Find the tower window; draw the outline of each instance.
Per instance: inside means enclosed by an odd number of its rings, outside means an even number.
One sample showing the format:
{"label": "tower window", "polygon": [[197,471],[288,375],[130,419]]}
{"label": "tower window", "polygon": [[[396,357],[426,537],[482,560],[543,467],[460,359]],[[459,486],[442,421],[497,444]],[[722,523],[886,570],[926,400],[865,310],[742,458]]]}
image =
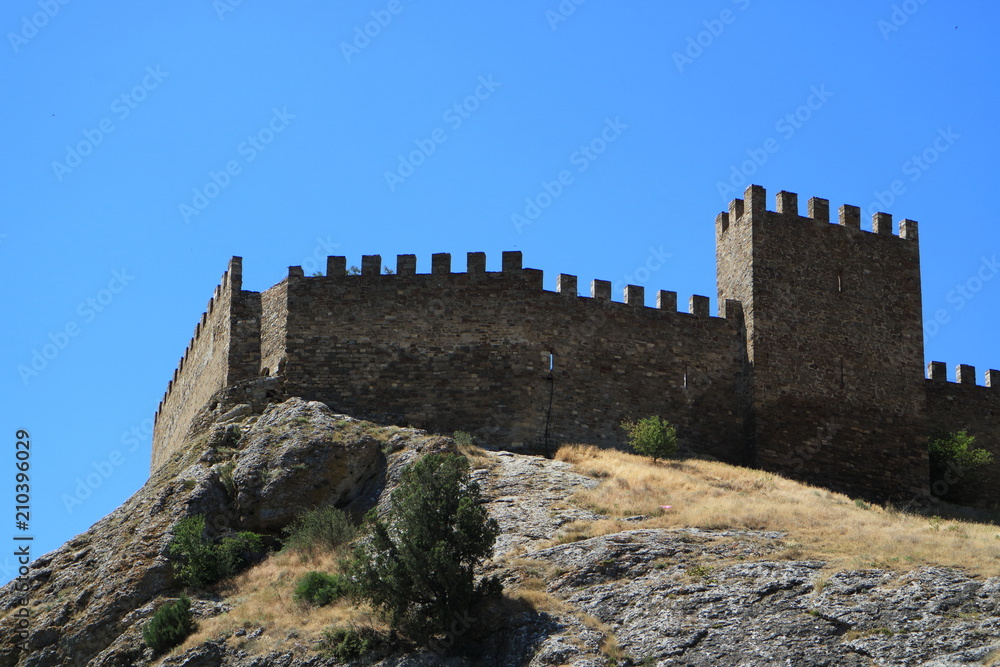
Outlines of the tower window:
{"label": "tower window", "polygon": [[844,277],[843,270],[839,270],[837,276],[837,291],[841,293],[844,292]]}

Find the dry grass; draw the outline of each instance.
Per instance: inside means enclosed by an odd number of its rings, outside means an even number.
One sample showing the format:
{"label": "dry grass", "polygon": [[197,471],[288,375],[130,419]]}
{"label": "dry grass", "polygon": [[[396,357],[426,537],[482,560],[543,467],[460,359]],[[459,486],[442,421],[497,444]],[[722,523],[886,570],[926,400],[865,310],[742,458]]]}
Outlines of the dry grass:
{"label": "dry grass", "polygon": [[[293,600],[293,592],[296,580],[310,570],[337,572],[337,556],[331,553],[305,560],[296,552],[280,552],[271,556],[261,563],[223,584],[219,592],[233,608],[230,612],[199,622],[199,629],[170,654],[177,654],[211,639],[230,636],[239,628],[251,629],[263,627],[264,631],[258,638],[249,641],[255,645],[254,651],[264,651],[284,645],[299,644],[312,646],[321,636],[322,631],[333,625],[341,627],[364,626],[386,629],[367,609],[359,608],[352,601],[344,600],[322,607],[313,607]],[[244,640],[233,638],[236,643]]]}
{"label": "dry grass", "polygon": [[489,452],[478,446],[473,444],[459,444],[457,447],[459,453],[467,459],[471,469],[484,469],[491,470],[497,467],[498,464]]}
{"label": "dry grass", "polygon": [[826,560],[833,568],[882,567],[904,569],[931,564],[961,567],[973,573],[989,576],[1000,576],[1000,526],[923,517],[863,503],[843,495],[755,470],[704,460],[666,461],[654,465],[649,459],[622,452],[569,444],[560,449],[555,458],[575,464],[577,471],[603,480],[598,487],[576,493],[571,500],[582,506],[609,516],[610,520],[589,526],[569,525],[568,540],[620,531],[615,518],[641,514],[650,517],[642,527],[696,527],[708,529],[730,528],[781,531],[787,533],[785,558]]}
{"label": "dry grass", "polygon": [[546,591],[533,588],[523,588],[523,587],[512,594],[513,599],[523,602],[531,609],[537,612],[552,614],[566,614],[571,613],[572,608],[564,602]]}
{"label": "dry grass", "polygon": [[592,615],[582,612],[542,589],[541,590],[529,584],[529,586],[522,585],[513,596],[514,600],[525,605],[536,612],[557,615],[567,615],[575,617],[585,626],[601,634],[602,638],[600,652],[613,661],[618,663],[626,656],[619,646],[611,627]]}

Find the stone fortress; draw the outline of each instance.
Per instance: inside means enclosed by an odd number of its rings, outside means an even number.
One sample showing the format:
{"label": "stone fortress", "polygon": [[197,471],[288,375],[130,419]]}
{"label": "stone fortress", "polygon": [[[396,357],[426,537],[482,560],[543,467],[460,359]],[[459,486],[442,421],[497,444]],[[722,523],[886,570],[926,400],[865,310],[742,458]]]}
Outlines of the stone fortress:
{"label": "stone fortress", "polygon": [[[589,296],[579,296],[577,276],[559,275],[555,292],[543,289],[543,271],[522,267],[521,252],[503,252],[501,271],[487,271],[485,253],[468,253],[465,272],[453,272],[450,254],[433,254],[429,273],[418,273],[415,255],[398,255],[394,273],[384,274],[380,255],[363,256],[359,275],[348,271],[345,257],[328,257],[326,276],[305,276],[301,267],[290,267],[287,278],[262,293],[242,290],[241,258],[233,257],[191,339],[156,414],[151,467],[154,471],[179,449],[199,415],[216,407],[221,395],[270,375],[279,395],[323,401],[335,411],[379,422],[413,426],[441,432],[468,431],[483,445],[551,454],[563,442],[623,447],[622,419],[658,415],[676,424],[682,447],[726,462],[753,466],[867,498],[904,500],[929,494],[928,435],[967,429],[1000,460],[1000,370],[986,371],[984,386],[977,385],[974,367],[959,366],[953,383],[942,363],[932,362],[925,377],[918,225],[903,219],[896,234],[890,214],[875,213],[871,231],[861,230],[860,208],[844,204],[831,224],[828,200],[811,197],[801,217],[796,193],[778,192],[774,211],[767,209],[764,188],[754,185],[715,218],[719,317],[711,316],[708,297],[691,296],[687,313],[678,311],[676,292],[659,291],[651,308],[641,286],[626,286],[623,302],[613,301],[610,281],[592,280]],[[994,463],[990,479],[1000,480],[1000,466]]]}

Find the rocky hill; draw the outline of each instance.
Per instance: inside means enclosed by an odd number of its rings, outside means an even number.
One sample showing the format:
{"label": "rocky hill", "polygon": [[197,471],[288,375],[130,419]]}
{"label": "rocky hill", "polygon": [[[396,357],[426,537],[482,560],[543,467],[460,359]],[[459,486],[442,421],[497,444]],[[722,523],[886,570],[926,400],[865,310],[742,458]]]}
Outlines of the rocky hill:
{"label": "rocky hill", "polygon": [[[624,517],[592,500],[609,485],[629,483],[585,464],[498,452],[467,451],[491,512],[503,529],[488,571],[502,576],[507,598],[499,610],[467,620],[455,630],[476,638],[455,656],[443,645],[418,650],[389,642],[359,660],[365,664],[612,665],[918,665],[933,667],[1000,663],[1000,578],[977,571],[922,562],[847,568],[798,548],[784,531],[750,528],[677,526],[656,519],[669,508]],[[294,398],[279,404],[221,402],[213,412],[202,415],[190,450],[163,467],[126,503],[89,530],[32,563],[31,621],[22,645],[12,615],[17,603],[11,584],[0,591],[0,667],[89,665],[254,666],[315,667],[339,663],[319,652],[313,612],[290,605],[290,583],[273,557],[236,581],[193,596],[193,609],[208,634],[197,635],[165,657],[154,658],[141,641],[141,628],[161,604],[180,595],[166,553],[171,527],[184,517],[202,514],[213,531],[251,530],[274,536],[303,509],[334,504],[357,516],[386,499],[403,467],[424,453],[455,449],[453,440],[410,429],[379,426],[332,413],[325,405]],[[253,577],[273,577],[265,606],[284,609],[285,627],[273,620],[275,614],[239,615],[255,594],[248,583]],[[991,554],[989,543],[976,553]]]}

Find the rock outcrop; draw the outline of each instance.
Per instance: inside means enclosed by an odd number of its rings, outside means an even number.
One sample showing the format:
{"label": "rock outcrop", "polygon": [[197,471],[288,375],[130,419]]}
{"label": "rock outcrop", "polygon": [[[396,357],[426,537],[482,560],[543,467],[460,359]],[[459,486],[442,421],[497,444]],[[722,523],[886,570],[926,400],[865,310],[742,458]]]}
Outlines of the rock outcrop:
{"label": "rock outcrop", "polygon": [[384,442],[373,434],[370,424],[332,413],[324,404],[292,397],[283,403],[269,407],[243,436],[239,456],[231,473],[237,494],[235,503],[242,523],[247,529],[260,532],[277,531],[288,524],[302,509],[330,505],[342,507],[354,500],[362,493],[366,481],[373,478],[384,465],[381,448]]}
{"label": "rock outcrop", "polygon": [[[478,649],[459,657],[441,649],[405,650],[388,646],[364,662],[395,667],[407,665],[657,665],[661,666],[872,665],[939,667],[979,664],[1000,647],[1000,579],[981,579],[950,568],[928,567],[901,573],[881,568],[833,572],[821,561],[789,559],[780,532],[647,528],[641,515],[621,521],[606,534],[577,541],[565,528],[608,519],[568,502],[574,492],[600,483],[574,471],[569,463],[501,452],[473,452],[473,472],[502,531],[488,572],[500,576],[511,598],[502,609],[468,621]],[[212,531],[253,530],[274,535],[303,509],[333,503],[357,514],[384,504],[403,468],[424,453],[455,449],[451,439],[414,430],[380,426],[332,413],[325,405],[294,398],[267,407],[241,403],[220,412],[187,454],[177,456],[119,509],[32,566],[32,617],[26,651],[17,650],[10,617],[2,619],[0,666],[139,665],[264,667],[317,667],[338,663],[319,654],[310,638],[291,636],[280,646],[257,651],[253,640],[263,627],[243,627],[173,656],[154,660],[141,641],[141,628],[163,602],[180,594],[166,552],[171,527],[184,517],[203,513]],[[233,601],[195,597],[192,609],[201,620],[227,612]],[[0,614],[9,615],[15,604],[10,584],[0,592]]]}
{"label": "rock outcrop", "polygon": [[[31,621],[24,651],[19,649],[11,618],[0,621],[0,666],[138,665],[149,657],[141,641],[140,627],[157,609],[156,598],[176,596],[179,591],[166,556],[171,527],[183,518],[203,514],[210,531],[250,530],[275,533],[301,510],[321,504],[345,504],[365,492],[376,500],[379,494],[379,476],[385,467],[381,440],[395,439],[416,450],[441,439],[414,430],[379,427],[331,412],[325,405],[294,398],[268,407],[262,415],[254,415],[249,403],[228,409],[186,453],[179,454],[118,509],[58,549],[33,561],[31,571]],[[0,615],[10,615],[18,601],[10,583],[0,591]],[[204,616],[221,611],[218,605],[195,601],[194,611]]]}

